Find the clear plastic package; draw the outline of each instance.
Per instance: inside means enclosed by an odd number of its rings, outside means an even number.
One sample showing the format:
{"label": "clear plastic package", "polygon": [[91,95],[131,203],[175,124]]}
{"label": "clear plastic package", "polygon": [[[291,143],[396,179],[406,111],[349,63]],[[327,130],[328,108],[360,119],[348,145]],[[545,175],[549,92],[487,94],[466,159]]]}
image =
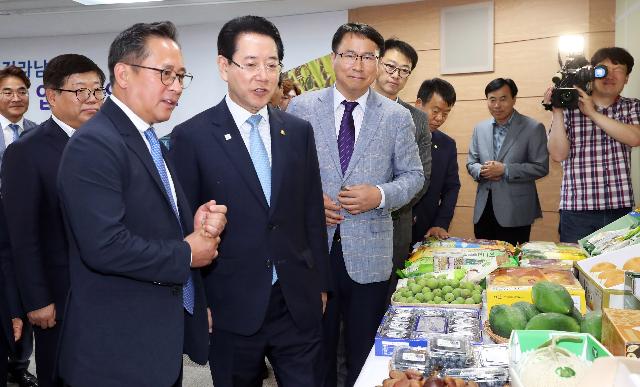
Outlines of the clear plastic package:
{"label": "clear plastic package", "polygon": [[426,348],[412,347],[414,348],[406,347],[400,347],[395,350],[391,359],[391,369],[394,370],[404,371],[410,369],[417,370],[424,373],[427,368],[428,360],[429,362],[428,352]]}
{"label": "clear plastic package", "polygon": [[445,317],[437,317],[419,316],[417,322],[415,330],[416,332],[437,333],[446,333],[447,321]]}
{"label": "clear plastic package", "polygon": [[503,387],[509,380],[509,373],[508,369],[500,367],[484,367],[482,368],[449,368],[443,369],[440,373],[442,377],[447,376],[475,382],[481,387]]}
{"label": "clear plastic package", "polygon": [[465,338],[444,334],[434,334],[429,337],[428,348],[430,361],[432,367],[443,368],[463,368],[473,363],[473,352],[469,340]]}
{"label": "clear plastic package", "polygon": [[479,345],[473,347],[476,363],[478,367],[500,367],[509,369],[509,348],[508,344],[487,344],[485,345]]}

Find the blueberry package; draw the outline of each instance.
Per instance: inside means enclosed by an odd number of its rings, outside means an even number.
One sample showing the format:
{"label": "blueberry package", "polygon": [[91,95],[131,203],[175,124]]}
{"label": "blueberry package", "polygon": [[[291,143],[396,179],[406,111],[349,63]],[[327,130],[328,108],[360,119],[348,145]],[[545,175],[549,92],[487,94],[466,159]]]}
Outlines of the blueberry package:
{"label": "blueberry package", "polygon": [[429,359],[426,348],[417,348],[399,347],[393,352],[391,363],[391,369],[403,371],[410,369],[417,370],[424,373],[427,367]]}
{"label": "blueberry package", "polygon": [[469,341],[465,338],[453,336],[445,334],[434,334],[429,337],[428,346],[429,356],[433,367],[442,368],[463,368],[473,363],[473,352]]}
{"label": "blueberry package", "polygon": [[439,373],[443,377],[447,376],[467,380],[471,380],[476,382],[481,387],[503,387],[509,380],[509,373],[508,369],[498,367],[493,368],[445,368]]}
{"label": "blueberry package", "polygon": [[480,367],[499,367],[508,369],[509,365],[509,348],[508,344],[488,344],[482,345],[474,346],[474,357],[479,368]]}

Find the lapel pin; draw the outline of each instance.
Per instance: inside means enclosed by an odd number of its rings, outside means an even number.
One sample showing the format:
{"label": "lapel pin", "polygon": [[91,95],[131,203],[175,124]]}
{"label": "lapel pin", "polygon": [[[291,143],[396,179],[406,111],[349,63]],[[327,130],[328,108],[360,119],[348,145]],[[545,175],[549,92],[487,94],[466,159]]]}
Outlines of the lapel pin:
{"label": "lapel pin", "polygon": [[435,144],[434,143],[434,148],[436,149],[439,147]]}
{"label": "lapel pin", "polygon": [[227,134],[224,135],[225,140],[227,140],[227,141],[231,139],[231,135],[227,133]]}
{"label": "lapel pin", "polygon": [[280,134],[284,136],[286,134],[283,128],[282,130],[281,128],[280,133]]}

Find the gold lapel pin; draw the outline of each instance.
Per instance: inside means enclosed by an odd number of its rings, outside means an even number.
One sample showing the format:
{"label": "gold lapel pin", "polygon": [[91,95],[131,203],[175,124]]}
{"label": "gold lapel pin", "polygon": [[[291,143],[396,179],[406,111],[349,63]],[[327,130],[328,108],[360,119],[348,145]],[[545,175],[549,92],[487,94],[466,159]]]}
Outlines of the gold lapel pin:
{"label": "gold lapel pin", "polygon": [[283,128],[282,130],[281,128],[280,133],[280,134],[284,136],[286,134]]}
{"label": "gold lapel pin", "polygon": [[231,135],[227,133],[227,134],[224,135],[225,140],[227,140],[227,141],[231,139]]}

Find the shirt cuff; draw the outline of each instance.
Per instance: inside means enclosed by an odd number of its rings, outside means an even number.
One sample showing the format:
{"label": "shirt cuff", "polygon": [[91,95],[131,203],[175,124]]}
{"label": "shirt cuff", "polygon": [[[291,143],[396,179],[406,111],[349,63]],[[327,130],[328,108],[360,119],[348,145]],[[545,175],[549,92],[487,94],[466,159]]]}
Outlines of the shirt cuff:
{"label": "shirt cuff", "polygon": [[375,209],[383,209],[385,206],[385,195],[384,191],[380,185],[376,185],[376,186],[379,190],[381,194],[381,200],[379,206]]}
{"label": "shirt cuff", "polygon": [[504,164],[503,162],[504,168],[504,177],[503,175],[504,180],[508,180],[509,178],[509,171],[508,164]]}

